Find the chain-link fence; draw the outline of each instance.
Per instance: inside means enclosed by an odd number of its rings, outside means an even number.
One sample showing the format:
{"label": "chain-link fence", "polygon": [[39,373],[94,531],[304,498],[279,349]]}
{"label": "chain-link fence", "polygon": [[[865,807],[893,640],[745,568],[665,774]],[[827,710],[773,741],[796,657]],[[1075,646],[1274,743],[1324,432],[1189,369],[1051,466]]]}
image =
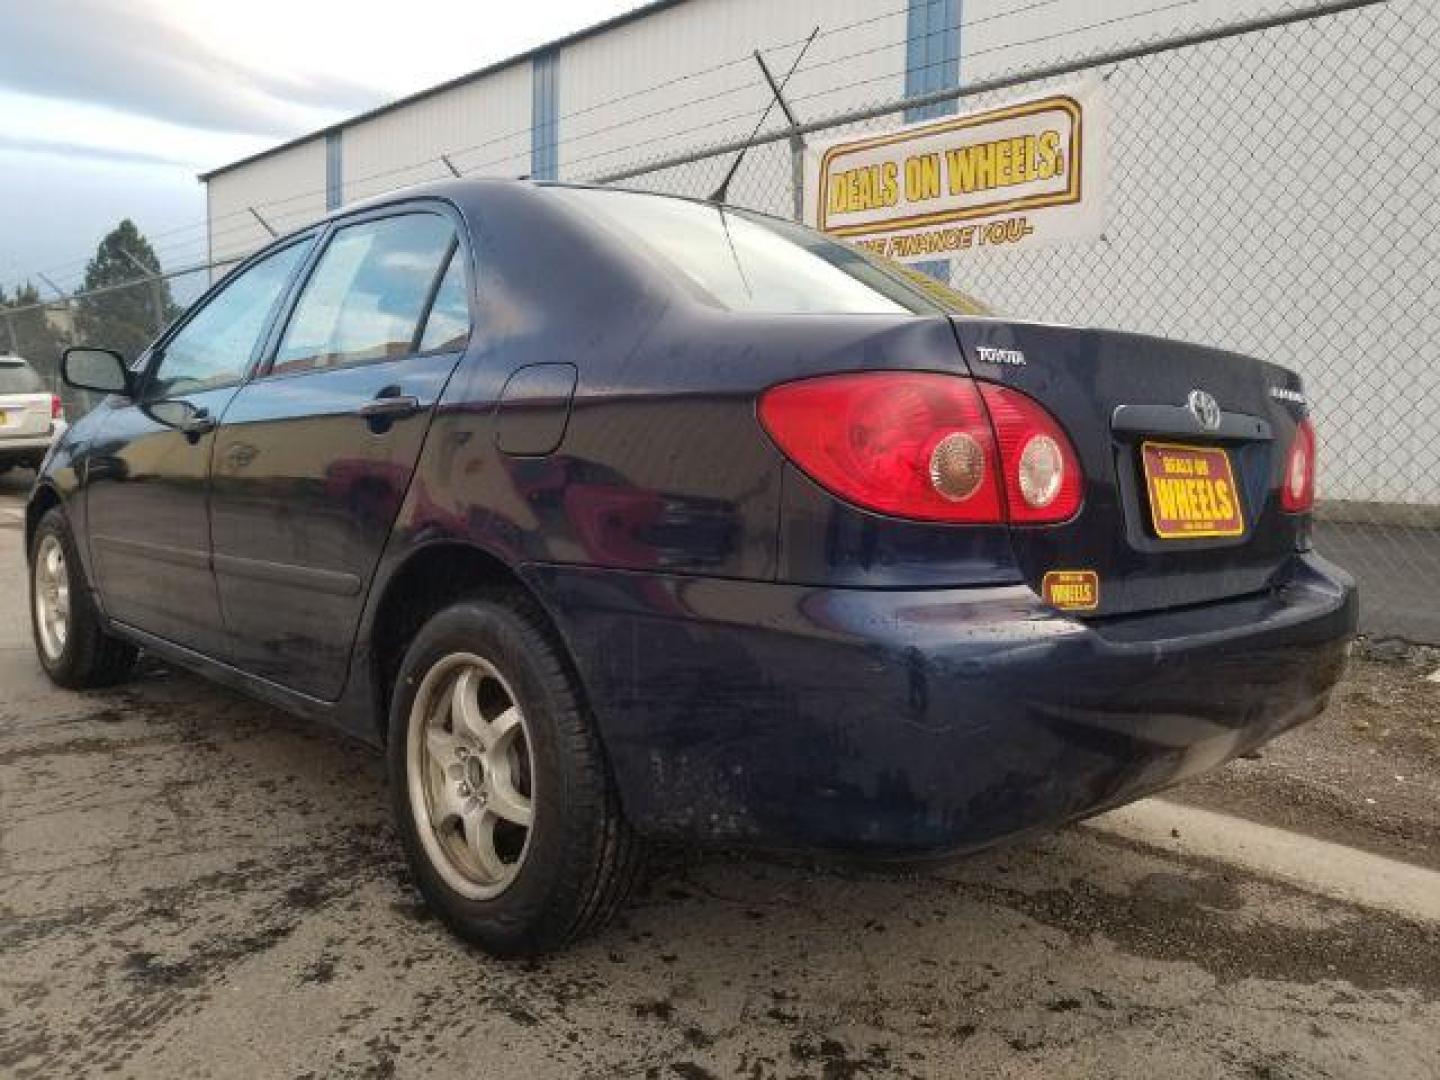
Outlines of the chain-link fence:
{"label": "chain-link fence", "polygon": [[[1164,40],[1114,43],[1136,13],[1101,19],[1090,36],[1032,33],[1017,69],[1015,43],[971,47],[962,58],[965,87],[916,99],[879,101],[841,116],[805,113],[833,108],[842,65],[834,58],[801,62],[802,41],[771,53],[777,77],[797,62],[802,88],[786,101],[796,125],[778,107],[767,110],[725,192],[729,202],[791,217],[798,211],[795,141],[895,126],[916,104],[979,110],[1087,75],[1103,78],[1110,121],[1105,233],[1098,243],[962,254],[950,263],[952,283],[1010,316],[1113,327],[1187,339],[1272,359],[1303,374],[1321,438],[1319,546],[1362,580],[1364,627],[1374,635],[1440,640],[1440,424],[1440,33],[1440,5],[1431,0],[1356,0],[1343,4],[1277,0],[1249,24],[1169,25]],[[42,306],[49,339],[29,352],[6,343],[3,334],[33,331],[37,308],[0,314],[0,349],[30,354],[51,370],[63,344],[147,340],[170,313],[192,301],[226,265],[144,278]],[[737,161],[740,141],[693,148],[648,162],[657,140],[615,121],[635,142],[601,154],[582,123],[557,142],[562,178],[704,197],[714,194]],[[688,115],[696,99],[659,104],[631,94],[608,109],[587,107],[584,124],[608,124],[610,111]],[[313,198],[281,228],[299,227],[324,211]],[[463,172],[468,158],[430,162],[439,175]],[[1183,17],[1197,0],[1140,9]],[[712,137],[734,140],[741,109]],[[292,196],[264,209],[273,219],[300,196]],[[72,415],[90,403],[66,391]],[[390,168],[381,176],[398,185],[409,174]],[[1072,39],[1091,52],[1064,55]],[[272,228],[252,207],[244,218]]]}
{"label": "chain-link fence", "polygon": [[169,272],[151,272],[139,278],[36,303],[18,304],[10,308],[0,307],[0,353],[23,357],[63,402],[66,416],[73,422],[98,404],[99,396],[66,386],[59,377],[60,356],[67,346],[86,344],[114,348],[131,360],[233,264],[208,264]]}
{"label": "chain-link fence", "polygon": [[[1236,26],[1196,31],[1193,44],[1157,43],[1120,60],[1089,65],[1104,78],[1110,122],[1106,229],[1099,244],[1016,249],[992,248],[951,261],[951,283],[1010,316],[1120,328],[1197,341],[1274,360],[1303,374],[1322,444],[1318,546],[1361,578],[1367,631],[1440,642],[1440,227],[1440,10],[1433,0],[1392,1],[1236,33]],[[780,214],[793,214],[795,173],[790,142],[773,127],[747,153],[726,194],[732,203]],[[598,177],[649,190],[705,197],[714,192],[736,160],[736,150],[695,152]],[[1057,86],[1088,65],[1067,61],[1004,90],[960,95],[962,109],[978,109]],[[899,105],[888,114],[820,127],[796,117],[811,136],[866,131],[898,124]]]}

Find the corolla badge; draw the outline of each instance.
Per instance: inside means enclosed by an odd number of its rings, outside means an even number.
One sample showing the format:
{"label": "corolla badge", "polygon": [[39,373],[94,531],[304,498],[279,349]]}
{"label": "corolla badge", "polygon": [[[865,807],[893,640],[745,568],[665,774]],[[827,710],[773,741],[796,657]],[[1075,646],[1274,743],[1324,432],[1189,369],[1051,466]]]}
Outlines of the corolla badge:
{"label": "corolla badge", "polygon": [[1269,394],[1273,399],[1286,402],[1308,408],[1308,400],[1305,394],[1300,390],[1281,387],[1270,387]]}
{"label": "corolla badge", "polygon": [[1213,431],[1219,428],[1222,420],[1221,410],[1218,403],[1214,397],[1205,391],[1198,389],[1194,389],[1188,394],[1188,409],[1202,428],[1208,431]]}

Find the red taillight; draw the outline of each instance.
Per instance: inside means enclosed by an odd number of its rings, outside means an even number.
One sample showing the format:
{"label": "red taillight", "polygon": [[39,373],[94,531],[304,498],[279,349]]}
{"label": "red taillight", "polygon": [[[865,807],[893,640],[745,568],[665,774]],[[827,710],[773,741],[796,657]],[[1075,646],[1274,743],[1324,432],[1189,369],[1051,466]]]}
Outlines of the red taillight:
{"label": "red taillight", "polygon": [[785,454],[810,477],[835,494],[866,509],[913,519],[958,523],[1051,522],[1070,518],[1079,507],[1082,481],[1073,449],[1054,421],[1037,404],[1017,392],[955,376],[917,372],[870,372],[818,377],[775,387],[763,394],[759,406],[760,421]]}
{"label": "red taillight", "polygon": [[52,421],[57,421],[63,419],[63,406],[61,396],[51,394],[51,408],[50,413]]}
{"label": "red taillight", "polygon": [[994,466],[996,455],[993,437],[976,384],[967,379],[928,373],[875,372],[820,377],[774,387],[762,396],[758,414],[767,431],[791,460],[826,489],[864,508],[908,518],[953,522],[996,522],[1002,519],[1002,501]]}
{"label": "red taillight", "polygon": [[1012,389],[991,384],[979,384],[997,436],[1008,503],[1009,521],[1018,524],[1043,524],[1064,521],[1075,515],[1083,499],[1083,479],[1077,456],[1067,437],[1052,417],[1034,400]]}
{"label": "red taillight", "polygon": [[1281,504],[1283,510],[1292,513],[1307,512],[1313,508],[1314,500],[1316,463],[1316,440],[1314,430],[1310,420],[1306,418],[1299,423],[1287,459],[1285,472],[1282,479]]}

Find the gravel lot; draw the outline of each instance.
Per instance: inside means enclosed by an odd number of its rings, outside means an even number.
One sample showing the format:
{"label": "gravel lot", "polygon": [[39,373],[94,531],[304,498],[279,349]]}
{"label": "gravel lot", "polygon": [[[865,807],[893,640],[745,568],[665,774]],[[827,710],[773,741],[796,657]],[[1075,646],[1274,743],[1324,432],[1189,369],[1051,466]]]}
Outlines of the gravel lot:
{"label": "gravel lot", "polygon": [[[418,905],[386,820],[381,761],[365,750],[230,693],[155,666],[120,691],[75,695],[50,688],[30,653],[14,482],[0,481],[0,941],[0,1076],[182,1076],[789,1077],[1440,1077],[1440,926],[1410,922],[1248,875],[1220,862],[1185,861],[1081,827],[953,864],[880,873],[715,853],[664,852],[639,897],[611,931],[564,956],[530,964],[497,963],[459,944]],[[1173,797],[1321,834],[1420,864],[1437,865],[1436,716],[1440,692],[1421,657],[1359,662],[1327,718]]]}
{"label": "gravel lot", "polygon": [[1173,793],[1176,800],[1244,816],[1360,847],[1419,865],[1440,869],[1440,683],[1429,678],[1440,670],[1440,650],[1362,641],[1329,710],[1316,722],[1273,741],[1257,760],[1242,760],[1217,773],[1193,781]]}

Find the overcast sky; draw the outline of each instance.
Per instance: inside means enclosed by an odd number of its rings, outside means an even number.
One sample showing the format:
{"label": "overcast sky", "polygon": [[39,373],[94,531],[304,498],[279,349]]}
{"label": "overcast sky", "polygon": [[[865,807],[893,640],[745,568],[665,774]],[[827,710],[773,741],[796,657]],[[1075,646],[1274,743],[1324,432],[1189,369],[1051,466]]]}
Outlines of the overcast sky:
{"label": "overcast sky", "polygon": [[518,4],[496,0],[390,2],[284,0],[0,0],[0,284],[9,289],[44,272],[66,290],[77,284],[100,236],[127,215],[150,237],[168,268],[186,265],[205,256],[204,193],[194,174],[395,98],[485,65],[640,5],[640,0],[554,0]]}

